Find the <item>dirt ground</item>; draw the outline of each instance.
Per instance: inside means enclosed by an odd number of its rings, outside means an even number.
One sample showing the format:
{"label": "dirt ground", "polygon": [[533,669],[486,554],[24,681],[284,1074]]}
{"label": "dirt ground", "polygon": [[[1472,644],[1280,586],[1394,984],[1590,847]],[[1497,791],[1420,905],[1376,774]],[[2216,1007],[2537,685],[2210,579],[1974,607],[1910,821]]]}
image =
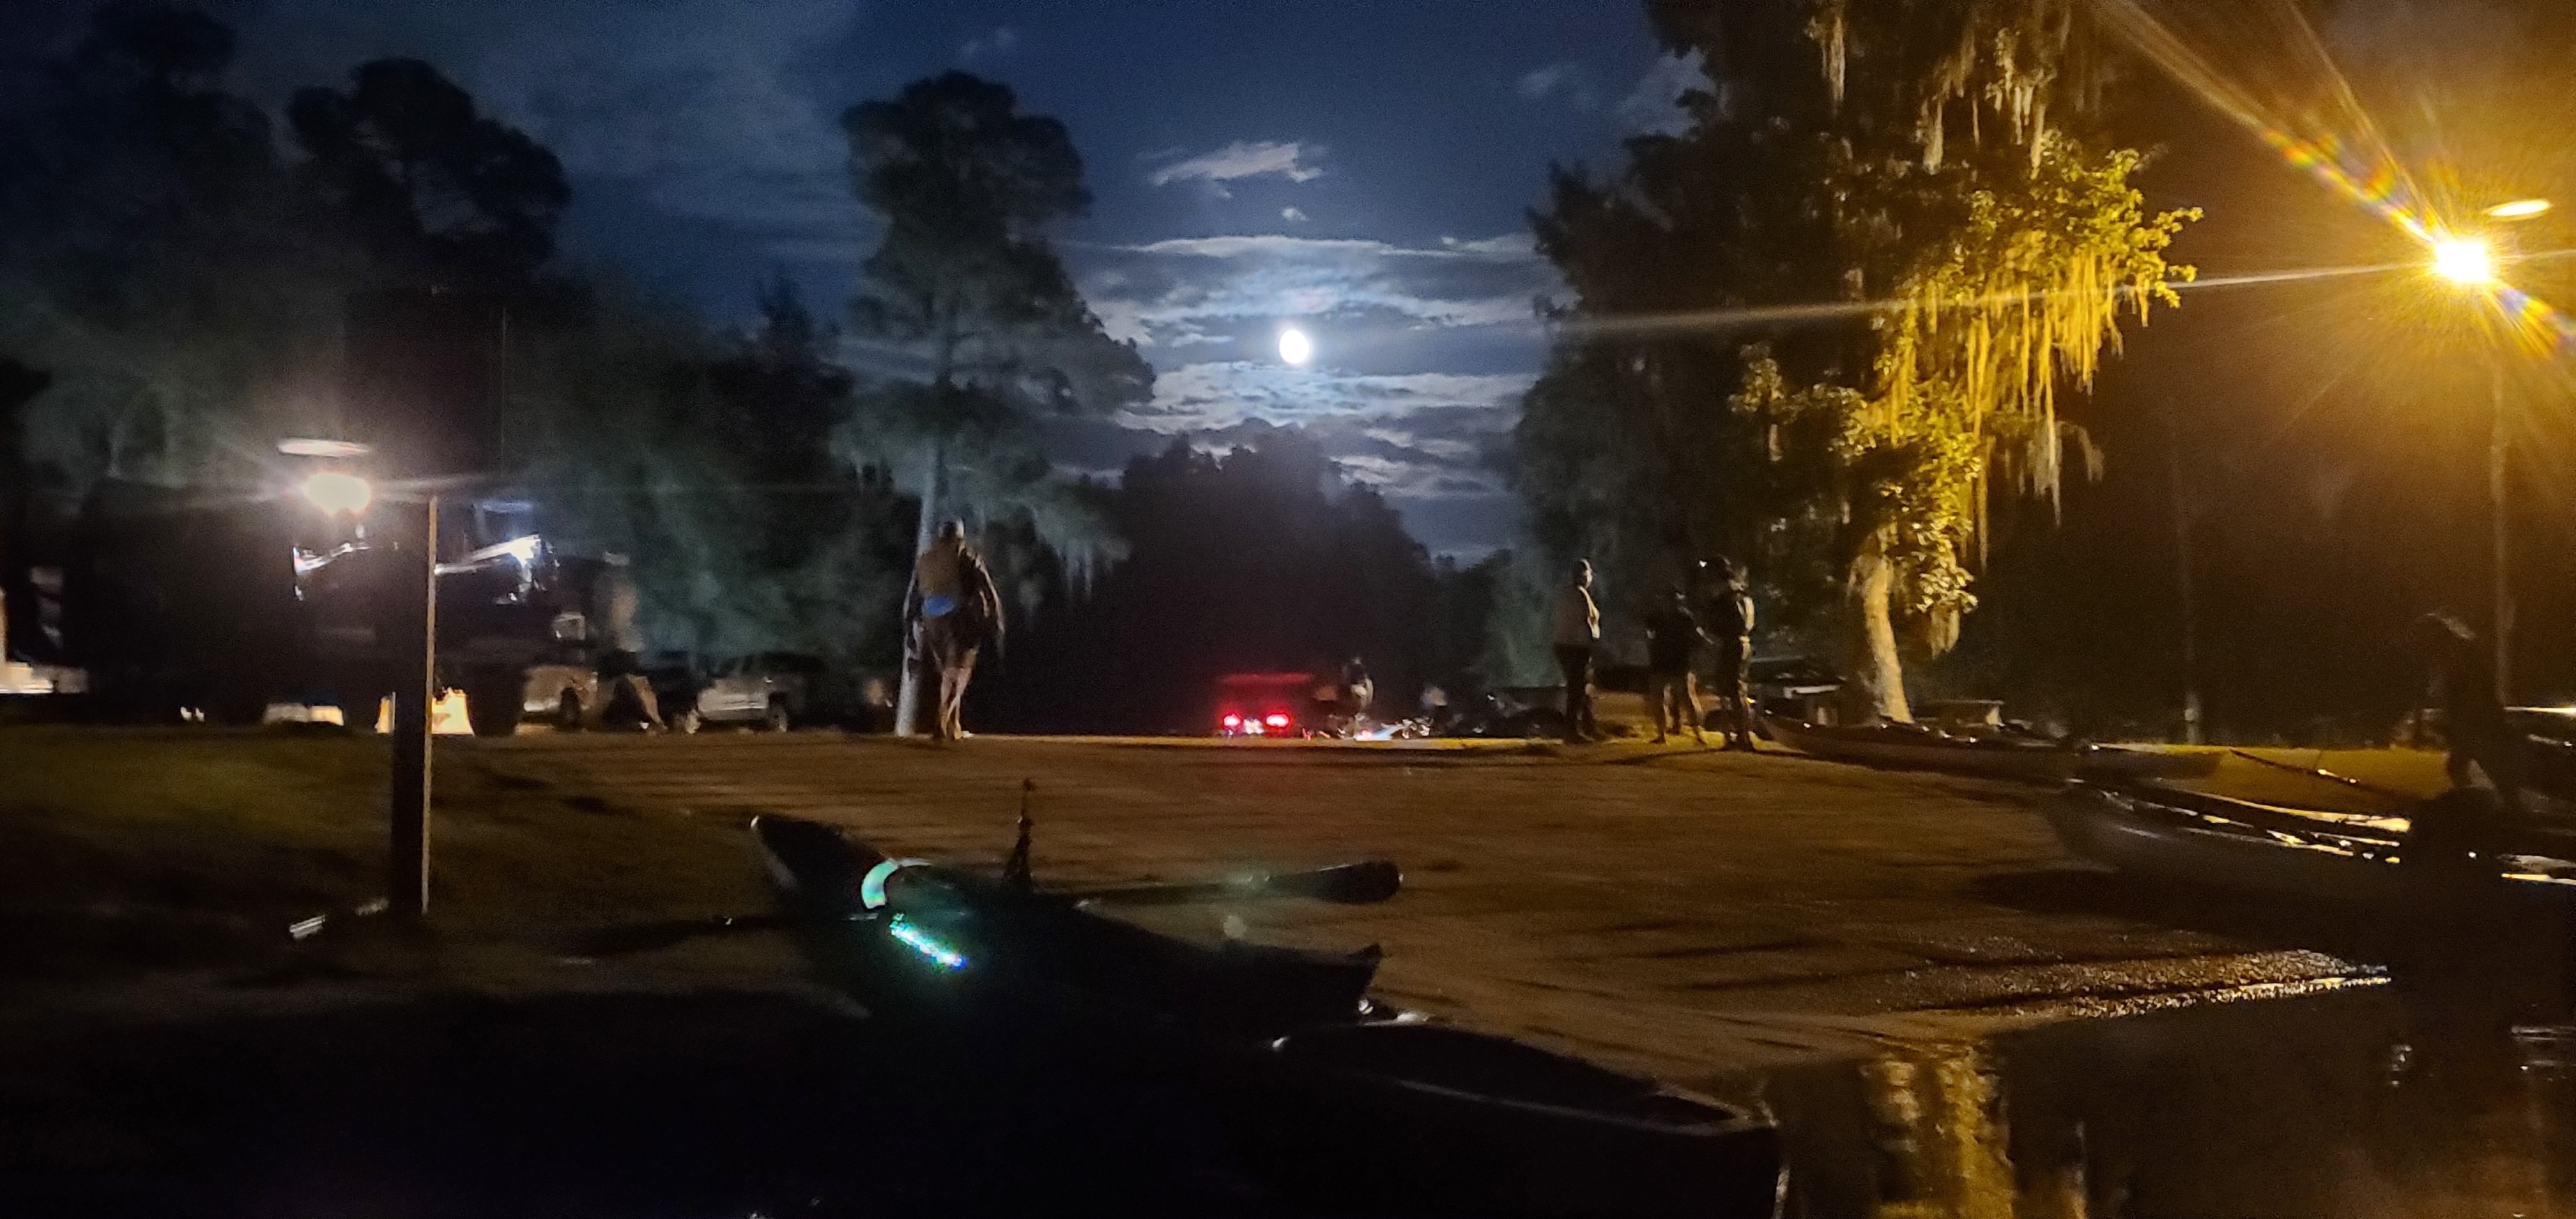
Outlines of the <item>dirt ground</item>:
{"label": "dirt ground", "polygon": [[1405,868],[1406,891],[1381,907],[1293,904],[1177,910],[1156,924],[1185,933],[1218,935],[1229,917],[1250,937],[1325,946],[1383,945],[1382,993],[1403,1005],[1671,1077],[1691,1080],[1778,1058],[1862,1051],[1884,1038],[2332,985],[2358,971],[2337,958],[2185,925],[2063,853],[2035,809],[2048,793],[2001,783],[1850,767],[1775,752],[1755,756],[1628,746],[1478,749],[1218,748],[980,738],[947,748],[813,736],[678,739],[524,738],[474,747],[495,774],[539,776],[558,789],[731,824],[762,810],[833,820],[896,853],[996,865],[1009,847],[1021,780],[1036,781],[1036,864],[1041,881],[1080,883],[1181,878],[1381,856]]}
{"label": "dirt ground", "polygon": [[[1850,767],[1800,757],[1608,746],[1242,748],[983,738],[944,748],[823,733],[440,741],[432,932],[418,937],[350,913],[381,890],[382,743],[337,733],[114,733],[47,728],[0,731],[0,972],[31,982],[0,1008],[58,1007],[180,990],[222,1004],[265,1003],[315,987],[569,993],[622,989],[793,988],[797,963],[769,936],[731,937],[608,962],[584,955],[585,933],[645,921],[757,912],[767,907],[740,828],[756,812],[831,819],[897,853],[996,865],[1009,846],[1022,780],[1035,780],[1039,878],[1061,883],[1200,877],[1249,868],[1388,857],[1405,869],[1406,891],[1380,907],[1292,903],[1156,912],[1155,925],[1184,933],[1387,950],[1380,992],[1400,1004],[1680,1080],[1702,1079],[1785,1058],[1861,1052],[1887,1039],[2329,986],[2358,975],[2356,965],[2143,896],[2065,855],[2035,811],[2048,793],[2001,783]],[[325,933],[296,945],[287,926],[326,913]],[[2244,762],[2264,783],[2317,781]]]}

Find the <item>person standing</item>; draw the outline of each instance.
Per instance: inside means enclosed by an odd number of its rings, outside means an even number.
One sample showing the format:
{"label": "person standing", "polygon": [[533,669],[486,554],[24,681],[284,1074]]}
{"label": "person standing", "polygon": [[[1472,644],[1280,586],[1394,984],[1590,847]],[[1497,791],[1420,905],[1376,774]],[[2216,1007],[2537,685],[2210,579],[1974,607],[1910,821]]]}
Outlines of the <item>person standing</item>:
{"label": "person standing", "polygon": [[1749,662],[1756,611],[1743,573],[1729,560],[1721,556],[1706,564],[1707,574],[1716,585],[1701,620],[1715,644],[1715,711],[1728,749],[1755,750],[1753,715],[1749,690]]}
{"label": "person standing", "polygon": [[917,560],[912,589],[906,604],[906,621],[911,625],[922,661],[937,671],[937,701],[931,736],[944,741],[968,736],[962,725],[962,702],[981,646],[1003,635],[1001,600],[987,568],[967,543],[962,521],[943,521],[931,546]]}
{"label": "person standing", "polygon": [[1355,736],[1366,729],[1365,720],[1374,702],[1374,684],[1361,658],[1354,656],[1343,666],[1336,709],[1342,735]]}
{"label": "person standing", "polygon": [[1694,671],[1695,659],[1708,637],[1691,611],[1687,591],[1677,583],[1672,587],[1667,603],[1647,618],[1647,691],[1656,728],[1655,743],[1663,743],[1686,723],[1693,739],[1706,745]]}
{"label": "person standing", "polygon": [[640,654],[645,644],[636,620],[641,600],[629,559],[624,553],[607,553],[592,594],[599,629],[596,637],[602,649],[594,666],[598,685],[584,716],[587,726],[597,729],[620,689],[633,697],[651,731],[666,731],[666,725],[659,713],[657,695],[640,668]]}
{"label": "person standing", "polygon": [[1554,643],[1564,682],[1565,740],[1574,741],[1592,740],[1598,736],[1591,695],[1593,661],[1600,634],[1600,613],[1591,593],[1593,574],[1589,560],[1578,560],[1574,566],[1571,584],[1563,590],[1555,608]]}
{"label": "person standing", "polygon": [[2519,812],[2519,792],[2525,781],[2526,769],[2520,734],[2512,728],[2495,683],[2492,655],[2474,631],[2451,615],[2431,612],[2417,619],[2413,628],[2415,643],[2429,665],[2448,749],[2446,772],[2455,789],[2469,786],[2473,765],[2495,791],[2502,810],[2509,815]]}

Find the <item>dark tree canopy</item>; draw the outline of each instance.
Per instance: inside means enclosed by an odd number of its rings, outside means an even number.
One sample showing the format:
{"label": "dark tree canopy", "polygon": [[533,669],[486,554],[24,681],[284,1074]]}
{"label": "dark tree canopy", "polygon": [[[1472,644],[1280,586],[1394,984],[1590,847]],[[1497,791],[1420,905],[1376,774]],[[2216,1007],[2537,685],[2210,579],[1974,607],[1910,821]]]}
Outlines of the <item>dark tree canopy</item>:
{"label": "dark tree canopy", "polygon": [[1063,125],[1051,118],[1021,113],[1010,89],[959,71],[910,84],[893,100],[862,103],[844,114],[856,194],[887,226],[881,244],[863,266],[852,333],[907,369],[905,376],[939,389],[972,388],[971,396],[943,392],[918,403],[921,425],[934,431],[973,425],[1004,428],[1014,411],[1037,409],[1105,412],[1142,401],[1150,391],[1151,371],[1131,345],[1109,340],[1044,237],[1045,224],[1082,214],[1089,202],[1081,161]]}
{"label": "dark tree canopy", "polygon": [[2056,496],[2062,465],[2058,380],[2086,388],[2123,312],[2173,302],[2162,250],[2190,213],[2146,214],[2128,181],[2137,153],[2089,147],[2062,117],[2090,98],[2090,59],[2065,0],[1651,0],[1647,10],[1669,51],[1697,55],[1715,87],[1685,96],[1686,129],[1634,140],[1617,174],[1555,173],[1549,208],[1532,216],[1540,247],[1578,293],[1550,371],[1527,400],[1515,445],[1515,475],[1549,544],[1607,551],[1613,606],[1628,610],[1693,560],[1724,552],[1753,561],[1773,589],[1827,607],[1867,713],[1906,719],[1898,632],[1931,656],[1955,644],[1993,485]]}
{"label": "dark tree canopy", "polygon": [[981,711],[1015,727],[1065,730],[1210,732],[1215,679],[1224,673],[1253,671],[1312,671],[1330,675],[1355,655],[1368,664],[1387,713],[1407,713],[1424,682],[1460,683],[1481,646],[1490,585],[1479,572],[1435,564],[1382,497],[1367,488],[1346,487],[1318,445],[1299,431],[1280,430],[1222,455],[1201,452],[1186,440],[1129,464],[1118,487],[1092,489],[1129,547],[1129,556],[1043,614],[1015,640],[997,675],[979,681]]}
{"label": "dark tree canopy", "polygon": [[556,157],[524,134],[478,112],[471,97],[426,62],[388,58],[358,66],[347,93],[317,87],[298,91],[288,109],[297,140],[311,159],[306,172],[336,204],[377,264],[409,287],[505,291],[525,283],[552,253],[554,227],[571,195]]}

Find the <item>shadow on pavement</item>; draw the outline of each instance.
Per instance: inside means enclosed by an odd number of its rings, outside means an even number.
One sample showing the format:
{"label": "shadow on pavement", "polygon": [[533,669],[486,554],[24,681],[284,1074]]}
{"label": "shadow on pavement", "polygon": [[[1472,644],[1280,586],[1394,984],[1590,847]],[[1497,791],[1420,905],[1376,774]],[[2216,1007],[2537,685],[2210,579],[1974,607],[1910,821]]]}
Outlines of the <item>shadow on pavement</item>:
{"label": "shadow on pavement", "polygon": [[1274,1210],[1172,1088],[1097,1064],[980,1059],[892,1039],[874,1024],[790,996],[624,995],[502,1001],[451,996],[298,1015],[121,1027],[14,1030],[0,1050],[0,1213],[203,1216],[609,1214],[627,1216],[854,1215],[926,1206],[948,1213],[1266,1213]]}

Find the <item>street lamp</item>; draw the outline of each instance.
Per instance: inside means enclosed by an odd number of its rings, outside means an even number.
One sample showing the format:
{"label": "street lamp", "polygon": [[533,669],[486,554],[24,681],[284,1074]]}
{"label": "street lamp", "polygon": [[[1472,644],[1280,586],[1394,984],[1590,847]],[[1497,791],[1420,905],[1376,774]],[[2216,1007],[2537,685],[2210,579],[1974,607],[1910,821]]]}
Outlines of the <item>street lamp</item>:
{"label": "street lamp", "polygon": [[302,484],[301,492],[305,499],[327,515],[346,513],[353,516],[363,513],[372,502],[373,490],[367,479],[344,471],[324,470],[310,475]]}
{"label": "street lamp", "polygon": [[2434,259],[2433,268],[2437,275],[2458,284],[2472,286],[2489,284],[2495,281],[2492,250],[2486,240],[2478,238],[2452,238],[2437,242],[2433,248]]}
{"label": "street lamp", "polygon": [[[2501,354],[2491,353],[2488,483],[2492,575],[2490,630],[2494,687],[2499,701],[2511,703],[2511,638],[2515,619],[2510,580],[2510,539],[2508,513],[2509,435],[2506,416],[2505,367]],[[2470,235],[2454,235],[2433,242],[2433,274],[2461,287],[2489,293],[2498,286],[2494,248],[2486,238]],[[2547,213],[2553,205],[2547,199],[2514,200],[2483,209],[2483,216],[2506,221],[2526,219]]]}
{"label": "street lamp", "polygon": [[[391,908],[398,916],[417,917],[426,912],[429,875],[432,711],[438,696],[436,657],[436,581],[439,498],[434,492],[426,496],[422,555],[402,590],[407,625],[394,644],[404,655],[394,705],[389,794],[388,895]],[[303,498],[327,516],[361,515],[373,503],[374,489],[367,478],[326,464],[308,475],[298,487]],[[373,448],[363,443],[328,438],[296,437],[279,441],[280,454],[324,462],[347,461],[370,456]]]}

